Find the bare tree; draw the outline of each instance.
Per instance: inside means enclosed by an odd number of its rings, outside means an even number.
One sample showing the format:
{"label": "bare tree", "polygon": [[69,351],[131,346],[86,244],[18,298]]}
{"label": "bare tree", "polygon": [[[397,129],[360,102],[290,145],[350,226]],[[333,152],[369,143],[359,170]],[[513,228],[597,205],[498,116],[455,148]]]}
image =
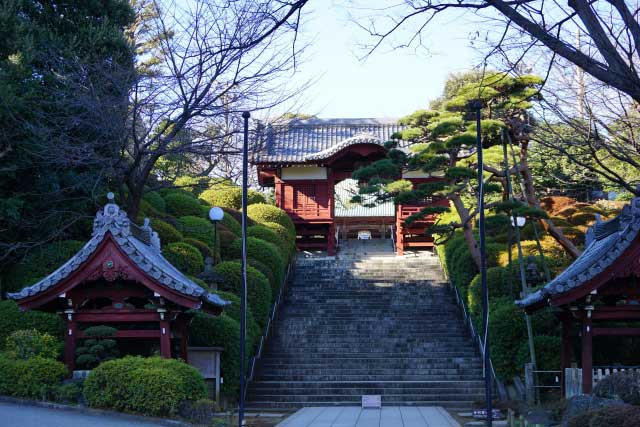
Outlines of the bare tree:
{"label": "bare tree", "polygon": [[[270,0],[252,1],[210,0],[205,2],[153,3],[153,13],[149,15],[153,31],[148,31],[159,43],[156,49],[157,62],[153,64],[152,72],[141,72],[131,90],[130,99],[131,103],[127,137],[122,144],[123,159],[122,168],[123,184],[121,191],[130,212],[135,215],[146,185],[159,159],[173,155],[196,156],[201,159],[209,159],[214,169],[224,157],[238,154],[234,136],[240,128],[237,117],[242,110],[257,111],[266,110],[291,98],[297,91],[287,91],[284,78],[294,72],[297,57],[303,47],[296,44],[297,31],[302,9],[308,0]],[[141,60],[149,59],[142,55]]]}
{"label": "bare tree", "polygon": [[[536,54],[536,49],[541,47],[577,66],[598,80],[640,102],[640,78],[638,71],[640,56],[640,25],[638,21],[638,0],[569,0],[566,5],[558,1],[527,0],[406,0],[393,6],[371,11],[369,24],[360,24],[375,38],[370,50],[376,49],[393,34],[410,29],[407,37],[396,42],[394,46],[405,46],[421,43],[423,37],[439,15],[467,12],[490,22],[486,36],[492,47],[488,53],[512,54],[510,62],[513,68],[529,54]],[[483,29],[479,23],[478,30]]]}

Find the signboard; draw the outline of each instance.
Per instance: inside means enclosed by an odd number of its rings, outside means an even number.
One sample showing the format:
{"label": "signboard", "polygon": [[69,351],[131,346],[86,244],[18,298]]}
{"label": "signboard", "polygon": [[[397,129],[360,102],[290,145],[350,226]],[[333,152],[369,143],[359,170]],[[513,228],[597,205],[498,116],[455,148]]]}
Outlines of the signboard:
{"label": "signboard", "polygon": [[381,395],[363,395],[362,398],[362,408],[381,408]]}

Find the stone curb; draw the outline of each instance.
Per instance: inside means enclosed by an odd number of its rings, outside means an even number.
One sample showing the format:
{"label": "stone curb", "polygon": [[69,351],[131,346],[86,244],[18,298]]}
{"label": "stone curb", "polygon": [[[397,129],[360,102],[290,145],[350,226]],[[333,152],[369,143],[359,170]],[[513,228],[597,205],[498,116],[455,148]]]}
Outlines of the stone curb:
{"label": "stone curb", "polygon": [[32,406],[78,413],[89,415],[102,416],[108,416],[124,420],[155,423],[159,425],[171,427],[193,427],[193,425],[182,421],[169,419],[149,417],[138,415],[122,413],[114,411],[99,409],[95,409],[77,405],[68,405],[51,402],[17,398],[5,396],[0,396],[0,402],[9,403],[25,406]]}

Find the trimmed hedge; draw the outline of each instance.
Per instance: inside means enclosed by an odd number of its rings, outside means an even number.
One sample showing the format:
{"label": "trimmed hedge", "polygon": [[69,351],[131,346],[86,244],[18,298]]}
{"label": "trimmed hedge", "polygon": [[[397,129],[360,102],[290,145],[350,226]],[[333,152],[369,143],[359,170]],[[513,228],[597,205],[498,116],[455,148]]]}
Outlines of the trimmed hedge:
{"label": "trimmed hedge", "polygon": [[250,189],[248,190],[247,199],[247,205],[258,204],[267,204],[267,200],[265,196],[257,190]]}
{"label": "trimmed hedge", "polygon": [[42,333],[48,334],[62,341],[65,327],[64,321],[57,315],[34,310],[22,312],[15,301],[10,300],[0,301],[0,350],[4,347],[6,338],[14,332],[20,330],[34,329]]}
{"label": "trimmed hedge", "polygon": [[205,243],[196,239],[191,238],[187,238],[183,240],[183,242],[197,248],[203,257],[204,258],[213,256],[212,255],[212,251],[210,247]]}
{"label": "trimmed hedge", "polygon": [[[556,370],[560,365],[560,359],[561,339],[555,336],[539,335],[534,336],[534,345],[536,356],[536,369],[550,371]],[[520,366],[530,362],[530,352],[528,342],[526,339],[525,341],[521,343],[517,354],[516,363]]]}
{"label": "trimmed hedge", "polygon": [[145,194],[141,199],[145,201],[150,205],[156,210],[160,212],[166,212],[166,202],[158,192],[153,191]]}
{"label": "trimmed hedge", "polygon": [[[489,331],[492,349],[491,348],[492,360],[497,376],[503,379],[511,378],[516,375],[522,370],[522,366],[517,365],[517,356],[523,342],[526,342],[526,328],[523,313],[521,309],[517,307],[511,299],[507,297],[502,297],[493,301],[490,307],[491,313],[489,320]],[[479,329],[483,334],[483,329],[481,324]]]}
{"label": "trimmed hedge", "polygon": [[36,282],[54,271],[75,254],[83,247],[85,243],[77,240],[64,240],[53,242],[31,250],[21,262],[13,265],[8,272],[3,278],[3,291],[17,291]]}
{"label": "trimmed hedge", "polygon": [[286,241],[281,238],[276,232],[265,226],[260,224],[257,224],[247,228],[247,237],[255,237],[273,244],[280,248],[283,254],[288,254],[288,249]]}
{"label": "trimmed hedge", "polygon": [[201,205],[196,198],[189,194],[183,194],[171,193],[164,197],[166,204],[166,209],[167,213],[175,217],[194,216],[198,216],[202,215],[203,210]]}
{"label": "trimmed hedge", "polygon": [[[230,317],[237,322],[240,323],[241,311],[241,302],[239,296],[231,292],[223,291],[212,291],[223,299],[231,302],[231,305],[224,308],[224,314]],[[246,308],[247,340],[249,344],[250,351],[251,353],[258,343],[258,340],[261,334],[261,330],[252,312],[251,307],[247,306]]]}
{"label": "trimmed hedge", "polygon": [[204,260],[202,254],[196,247],[184,242],[177,242],[167,245],[163,250],[163,255],[172,265],[182,272],[188,275],[197,275],[203,271],[204,267]]}
{"label": "trimmed hedge", "polygon": [[7,356],[13,359],[19,359],[24,360],[37,357],[48,359],[57,359],[61,352],[62,347],[60,342],[48,333],[43,333],[34,329],[27,329],[25,330],[18,330],[14,332],[6,338],[5,347],[5,351]]}
{"label": "trimmed hedge", "polygon": [[232,244],[238,237],[237,235],[225,228],[219,225],[218,230],[218,238],[220,246],[220,255],[223,260],[228,260],[232,259],[230,253],[230,249]]}
{"label": "trimmed hedge", "polygon": [[178,218],[178,226],[185,238],[192,238],[200,241],[206,244],[211,248],[215,248],[213,224],[205,218],[193,216],[186,216]]}
{"label": "trimmed hedge", "polygon": [[[280,249],[274,245],[263,240],[253,237],[247,237],[247,257],[255,259],[264,264],[271,269],[278,283],[282,282],[285,270],[285,260]],[[234,241],[229,249],[229,255],[233,258],[240,259],[242,256],[242,239],[239,238]]]}
{"label": "trimmed hedge", "polygon": [[274,299],[278,292],[281,284],[277,281],[275,276],[272,271],[268,266],[261,262],[253,258],[248,258],[248,264],[262,273],[268,280],[271,286],[272,290],[272,296]]}
{"label": "trimmed hedge", "polygon": [[254,204],[247,207],[247,216],[258,223],[274,222],[283,226],[289,231],[291,237],[295,239],[296,234],[295,225],[285,211],[275,206],[266,204],[258,203],[260,204]]}
{"label": "trimmed hedge", "polygon": [[186,400],[196,400],[206,397],[206,390],[203,378],[196,369],[179,360],[173,359],[162,359],[158,357],[146,358],[129,356],[124,358],[108,361],[101,364],[90,373],[84,384],[84,394],[90,406],[94,407],[111,408],[122,411],[130,411],[155,416],[163,416],[177,414],[180,403]]}
{"label": "trimmed hedge", "polygon": [[162,244],[168,244],[178,242],[183,239],[183,235],[172,225],[160,219],[153,218],[150,222],[150,224],[153,230],[158,233],[158,235]]}
{"label": "trimmed hedge", "polygon": [[593,394],[598,397],[613,399],[619,399],[626,403],[638,406],[640,403],[640,373],[633,371],[628,371],[611,374],[600,380],[598,382],[594,388]]}
{"label": "trimmed hedge", "polygon": [[616,405],[582,413],[569,420],[568,427],[635,427],[640,426],[640,407],[629,405]]}
{"label": "trimmed hedge", "polygon": [[39,357],[35,357],[24,360],[20,359],[14,359],[0,355],[0,394],[5,395],[38,399],[42,399],[46,398],[48,393],[63,380],[67,373],[67,369],[64,364],[56,360]]}
{"label": "trimmed hedge", "polygon": [[223,207],[235,209],[241,209],[242,199],[242,190],[240,187],[230,186],[218,186],[204,191],[200,194],[199,198],[207,202],[211,206]]}
{"label": "trimmed hedge", "polygon": [[[492,267],[487,269],[487,282],[490,301],[495,298],[510,296],[507,273],[504,267]],[[476,315],[481,314],[482,310],[482,298],[481,277],[478,273],[471,282],[468,289],[467,298],[467,305],[471,314]],[[514,284],[512,279],[513,291],[517,296],[518,292],[519,281]]]}
{"label": "trimmed hedge", "polygon": [[[233,399],[237,399],[239,394],[239,375],[240,371],[239,360],[239,356],[240,326],[238,322],[225,314],[218,316],[211,316],[199,311],[195,315],[189,326],[189,337],[190,345],[195,346],[223,346],[224,350],[221,356],[221,374],[224,379],[224,384],[221,391],[223,395]],[[249,357],[249,352],[246,352],[245,364]]]}
{"label": "trimmed hedge", "polygon": [[233,233],[237,236],[240,236],[242,232],[241,225],[241,220],[242,219],[238,220],[231,214],[225,209],[224,215],[222,220],[220,221],[223,226],[229,231]]}
{"label": "trimmed hedge", "polygon": [[285,242],[290,260],[295,255],[297,250],[296,245],[296,241],[295,236],[291,235],[287,228],[279,224],[271,222],[266,222],[261,224],[274,232],[279,236],[281,240]]}
{"label": "trimmed hedge", "polygon": [[[256,269],[247,265],[247,301],[261,330],[265,328],[271,307],[272,300],[271,289],[270,285],[266,277]],[[242,285],[242,278],[241,263],[237,261],[225,261],[215,266],[215,271],[223,276],[224,280],[218,284],[221,290],[228,291],[240,296]]]}

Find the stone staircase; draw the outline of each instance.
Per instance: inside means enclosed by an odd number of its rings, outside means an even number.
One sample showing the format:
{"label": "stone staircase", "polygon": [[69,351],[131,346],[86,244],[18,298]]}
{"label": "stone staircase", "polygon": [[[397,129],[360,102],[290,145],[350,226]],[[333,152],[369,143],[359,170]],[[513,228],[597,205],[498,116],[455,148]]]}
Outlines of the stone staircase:
{"label": "stone staircase", "polygon": [[399,405],[442,406],[451,410],[470,410],[473,401],[483,400],[484,395],[481,359],[464,325],[454,298],[445,281],[436,258],[428,253],[415,257],[372,257],[357,259],[297,259],[293,281],[288,289],[269,340],[260,359],[256,376],[249,385],[247,404],[250,409],[287,408],[333,405],[359,405],[363,394],[380,394],[384,405]]}

